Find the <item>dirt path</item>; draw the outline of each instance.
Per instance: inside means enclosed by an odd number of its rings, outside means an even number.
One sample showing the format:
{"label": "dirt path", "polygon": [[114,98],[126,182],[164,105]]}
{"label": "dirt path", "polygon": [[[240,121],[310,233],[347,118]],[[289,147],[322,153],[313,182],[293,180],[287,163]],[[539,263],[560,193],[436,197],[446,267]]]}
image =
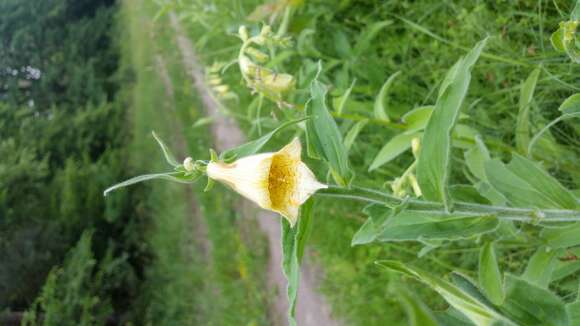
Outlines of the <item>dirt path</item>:
{"label": "dirt path", "polygon": [[[192,79],[195,90],[201,98],[207,115],[213,118],[212,133],[216,148],[219,152],[234,147],[245,142],[245,137],[235,121],[231,117],[227,117],[218,110],[219,106],[212,96],[205,82],[203,69],[196,57],[192,43],[184,34],[177,17],[172,11],[169,15],[171,24],[175,31],[178,46],[182,56],[184,66]],[[268,268],[268,280],[270,287],[276,289],[275,301],[271,303],[274,325],[286,325],[285,317],[288,306],[286,296],[286,281],[281,269],[282,254],[281,249],[281,232],[279,222],[279,218],[276,214],[257,209],[253,205],[252,210],[258,214],[249,214],[249,216],[257,215],[257,220],[261,229],[266,235],[268,240],[270,256]],[[302,271],[299,287],[297,310],[297,321],[300,326],[327,326],[340,325],[330,317],[330,307],[323,297],[317,292],[317,285],[316,274],[306,258]],[[250,205],[246,200],[240,208],[246,211]]]}

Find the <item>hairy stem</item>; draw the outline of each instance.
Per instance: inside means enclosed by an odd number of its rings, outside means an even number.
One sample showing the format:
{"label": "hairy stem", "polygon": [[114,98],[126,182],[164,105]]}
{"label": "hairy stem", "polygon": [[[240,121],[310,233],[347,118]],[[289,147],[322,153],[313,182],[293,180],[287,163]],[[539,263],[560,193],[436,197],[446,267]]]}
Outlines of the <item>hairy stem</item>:
{"label": "hairy stem", "polygon": [[[487,205],[462,202],[455,202],[453,213],[468,216],[479,217],[483,215],[491,215],[503,220],[512,220],[530,223],[551,222],[573,222],[580,221],[580,211],[576,210],[556,209],[542,209],[520,208]],[[382,204],[388,206],[393,207],[403,204],[407,205],[407,209],[418,211],[423,211],[438,215],[450,214],[445,209],[442,203],[433,202],[416,199],[402,199],[385,192],[354,186],[350,188],[346,188],[335,186],[330,186],[329,188],[319,191],[316,195],[324,197],[345,198],[371,203]]]}

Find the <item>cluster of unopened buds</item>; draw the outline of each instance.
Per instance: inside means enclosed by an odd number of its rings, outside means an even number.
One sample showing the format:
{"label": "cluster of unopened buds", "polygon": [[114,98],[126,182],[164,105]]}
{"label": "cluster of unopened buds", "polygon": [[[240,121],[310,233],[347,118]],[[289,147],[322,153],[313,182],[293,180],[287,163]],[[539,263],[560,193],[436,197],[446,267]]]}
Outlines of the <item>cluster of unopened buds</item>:
{"label": "cluster of unopened buds", "polygon": [[[411,188],[413,192],[416,197],[420,197],[422,193],[415,175],[416,160],[402,175],[391,182],[391,188],[395,196],[401,198],[406,197],[409,193],[409,188]],[[414,137],[411,142],[413,154],[417,160],[419,154],[420,148],[420,137]]]}
{"label": "cluster of unopened buds", "polygon": [[571,42],[574,38],[577,28],[580,24],[580,20],[576,20],[574,21],[561,22],[560,24],[560,28],[562,28],[563,32],[563,39],[565,43]]}
{"label": "cluster of unopened buds", "polygon": [[558,30],[552,34],[551,41],[555,49],[561,52],[565,52],[575,63],[580,63],[580,48],[579,43],[577,37],[577,30],[580,25],[580,20],[576,19],[560,22]]}
{"label": "cluster of unopened buds", "polygon": [[259,34],[251,37],[246,27],[242,25],[239,29],[238,34],[243,43],[239,53],[238,60],[241,73],[247,85],[254,93],[258,93],[275,102],[281,107],[291,107],[291,105],[283,100],[295,88],[296,80],[292,75],[283,73],[278,73],[263,66],[270,60],[270,56],[256,47],[288,47],[291,43],[289,38],[275,35],[269,26],[265,25]]}
{"label": "cluster of unopened buds", "polygon": [[222,80],[221,75],[221,70],[224,68],[225,64],[221,62],[216,62],[207,69],[206,76],[207,81],[211,88],[213,92],[218,98],[222,100],[234,99],[238,100],[236,94],[231,91],[229,86]]}

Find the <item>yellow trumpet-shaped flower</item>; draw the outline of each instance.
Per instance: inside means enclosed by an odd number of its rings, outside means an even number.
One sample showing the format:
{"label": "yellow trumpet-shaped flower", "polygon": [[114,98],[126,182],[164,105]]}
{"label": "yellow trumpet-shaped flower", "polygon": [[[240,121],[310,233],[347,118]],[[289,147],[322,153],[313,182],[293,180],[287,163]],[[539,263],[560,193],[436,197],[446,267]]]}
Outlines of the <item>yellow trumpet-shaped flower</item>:
{"label": "yellow trumpet-shaped flower", "polygon": [[259,154],[242,158],[230,164],[219,162],[211,162],[207,167],[207,173],[208,177],[223,183],[227,185],[240,194],[256,203],[261,207],[278,213],[285,217],[292,226],[296,223],[300,206],[317,190],[328,187],[317,181],[313,173],[301,160],[301,144],[297,138],[277,152]]}

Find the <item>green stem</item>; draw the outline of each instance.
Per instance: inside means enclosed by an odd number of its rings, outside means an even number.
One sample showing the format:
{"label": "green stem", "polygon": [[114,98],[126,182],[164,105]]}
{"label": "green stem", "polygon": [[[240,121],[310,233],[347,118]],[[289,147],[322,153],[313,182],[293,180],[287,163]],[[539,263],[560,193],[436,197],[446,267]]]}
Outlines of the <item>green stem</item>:
{"label": "green stem", "polygon": [[[462,202],[455,202],[453,213],[465,216],[481,217],[483,215],[491,215],[503,220],[510,220],[530,223],[549,222],[573,222],[580,221],[580,211],[576,210],[556,209],[539,209],[519,208],[496,206]],[[332,186],[316,193],[319,196],[352,199],[370,203],[374,203],[394,207],[405,203],[409,210],[428,212],[435,215],[444,215],[449,214],[442,203],[432,202],[415,199],[403,199],[395,197],[391,194],[371,189],[359,187],[344,188],[336,186]]]}
{"label": "green stem", "polygon": [[384,120],[369,118],[361,115],[351,114],[339,114],[335,112],[331,112],[332,116],[336,118],[349,120],[356,121],[360,121],[365,120],[372,124],[384,126],[396,130],[404,130],[408,127],[403,124]]}

